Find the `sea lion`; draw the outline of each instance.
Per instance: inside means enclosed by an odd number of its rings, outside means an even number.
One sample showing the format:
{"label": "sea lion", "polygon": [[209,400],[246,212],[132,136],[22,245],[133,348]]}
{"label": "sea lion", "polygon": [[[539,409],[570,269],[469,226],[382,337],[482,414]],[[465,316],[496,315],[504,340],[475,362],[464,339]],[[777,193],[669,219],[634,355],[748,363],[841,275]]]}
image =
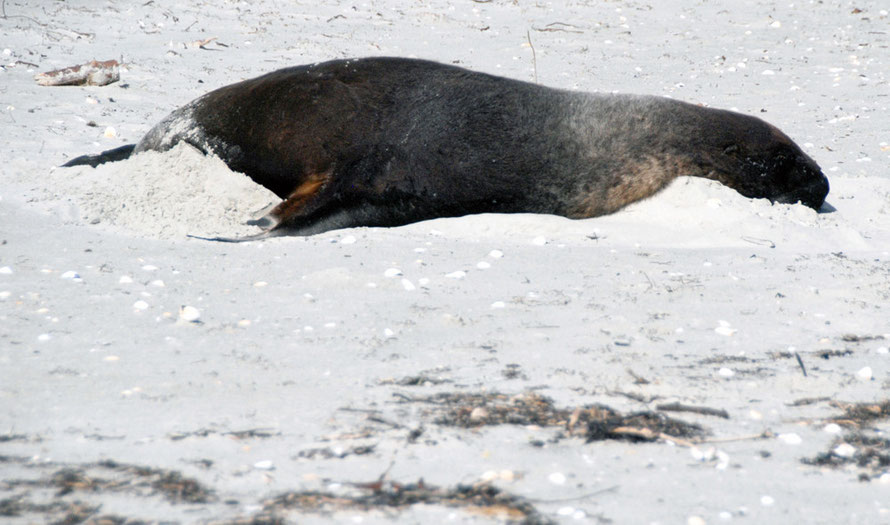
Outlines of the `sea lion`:
{"label": "sea lion", "polygon": [[828,192],[828,182],[817,164],[776,127],[751,116],[655,96],[595,94],[555,89],[424,60],[380,57],[326,62],[288,68],[217,89],[172,112],[135,144],[71,160],[65,166],[115,161],[146,150],[165,151],[181,141],[221,158],[230,168],[245,174],[284,200],[261,219],[255,222],[264,232],[242,240],[289,234],[309,235],[334,229],[361,226],[396,226],[427,219],[487,212],[555,214],[578,219],[607,214],[658,192],[676,177],[686,175],[715,179],[749,197],[820,208]]}

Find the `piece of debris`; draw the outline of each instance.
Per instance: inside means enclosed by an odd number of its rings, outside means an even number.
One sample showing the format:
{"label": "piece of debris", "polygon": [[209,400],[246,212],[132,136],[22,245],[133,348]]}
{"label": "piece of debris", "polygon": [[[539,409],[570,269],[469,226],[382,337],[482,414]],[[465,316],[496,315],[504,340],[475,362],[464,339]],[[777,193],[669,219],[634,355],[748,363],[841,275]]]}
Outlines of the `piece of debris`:
{"label": "piece of debris", "polygon": [[120,65],[117,60],[99,61],[94,60],[87,63],[47,72],[36,74],[34,78],[39,85],[48,86],[86,85],[103,86],[118,81],[120,77]]}

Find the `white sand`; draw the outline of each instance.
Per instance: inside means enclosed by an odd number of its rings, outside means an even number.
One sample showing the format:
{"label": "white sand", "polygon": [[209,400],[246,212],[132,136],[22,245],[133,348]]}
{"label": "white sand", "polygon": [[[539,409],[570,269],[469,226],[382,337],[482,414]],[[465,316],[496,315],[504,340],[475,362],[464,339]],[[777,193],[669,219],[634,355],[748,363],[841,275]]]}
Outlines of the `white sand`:
{"label": "white sand", "polygon": [[257,233],[258,229],[244,224],[248,219],[255,218],[257,212],[280,200],[276,195],[251,181],[247,176],[231,171],[218,157],[206,157],[193,147],[182,143],[166,153],[145,152],[120,162],[103,164],[96,168],[80,167],[53,170],[48,188],[52,193],[51,199],[72,203],[79,223],[108,225],[120,231],[160,239],[183,239],[187,234],[203,236],[236,236]]}
{"label": "white sand", "polygon": [[[857,454],[856,445],[834,441],[853,429],[829,421],[842,413],[836,402],[879,402],[890,398],[890,174],[887,7],[880,1],[845,2],[648,4],[629,2],[435,2],[306,3],[255,1],[107,3],[70,0],[48,4],[6,1],[2,24],[0,226],[0,501],[23,503],[13,524],[64,518],[39,506],[78,501],[102,507],[94,514],[152,521],[208,522],[256,516],[267,498],[292,490],[352,491],[352,483],[386,479],[451,487],[485,481],[530,500],[543,517],[561,522],[666,523],[881,523],[890,520],[890,471],[852,467],[830,469],[801,463],[819,453]],[[394,229],[362,228],[234,245],[186,239],[184,234],[237,236],[255,231],[242,223],[273,198],[221,164],[185,148],[96,168],[54,169],[72,157],[135,142],[169,111],[216,87],[290,64],[365,55],[419,56],[563,88],[660,94],[759,115],[788,133],[823,167],[831,182],[831,213],[749,199],[710,181],[683,178],[655,197],[608,217],[577,221],[551,216],[493,215],[440,219]],[[672,416],[707,427],[711,436],[695,444],[590,442],[552,427],[502,425],[470,430],[438,425],[428,406],[404,400],[436,393],[529,392],[550,396],[559,407],[604,404],[629,413],[672,401],[724,409],[730,419],[683,413]],[[62,468],[81,469],[96,480],[122,477],[95,464],[102,459],[180,472],[215,492],[207,503],[171,503],[150,489],[58,492],[15,482],[24,479],[50,480]],[[122,82],[103,87],[39,87],[34,73],[123,55]],[[430,504],[397,510],[342,510],[332,517],[343,522],[484,522],[487,516]],[[282,518],[302,522],[329,522],[331,517],[282,509]],[[861,431],[885,439],[889,423],[879,418]],[[400,379],[427,377],[418,387]]]}

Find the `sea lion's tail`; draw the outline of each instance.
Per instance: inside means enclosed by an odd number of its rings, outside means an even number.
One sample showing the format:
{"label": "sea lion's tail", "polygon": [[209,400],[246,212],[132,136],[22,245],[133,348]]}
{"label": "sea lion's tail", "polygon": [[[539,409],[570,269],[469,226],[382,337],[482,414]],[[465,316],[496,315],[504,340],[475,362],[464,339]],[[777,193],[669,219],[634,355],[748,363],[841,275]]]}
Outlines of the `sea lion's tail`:
{"label": "sea lion's tail", "polygon": [[96,155],[83,155],[70,160],[61,166],[64,167],[69,167],[83,165],[88,165],[94,168],[101,164],[123,160],[129,158],[135,148],[136,144],[130,144],[104,151]]}

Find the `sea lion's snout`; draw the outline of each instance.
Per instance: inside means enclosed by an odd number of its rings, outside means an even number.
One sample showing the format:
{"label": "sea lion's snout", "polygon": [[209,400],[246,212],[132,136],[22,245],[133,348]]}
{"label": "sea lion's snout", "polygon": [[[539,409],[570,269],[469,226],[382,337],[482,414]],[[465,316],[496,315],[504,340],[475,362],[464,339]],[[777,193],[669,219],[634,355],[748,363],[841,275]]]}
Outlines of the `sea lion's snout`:
{"label": "sea lion's snout", "polygon": [[809,207],[817,210],[822,206],[829,191],[829,185],[828,180],[816,163],[802,152],[793,156],[793,160],[786,169],[786,173],[782,174],[786,182],[787,191],[775,196],[773,200],[777,202],[793,204],[799,202]]}

